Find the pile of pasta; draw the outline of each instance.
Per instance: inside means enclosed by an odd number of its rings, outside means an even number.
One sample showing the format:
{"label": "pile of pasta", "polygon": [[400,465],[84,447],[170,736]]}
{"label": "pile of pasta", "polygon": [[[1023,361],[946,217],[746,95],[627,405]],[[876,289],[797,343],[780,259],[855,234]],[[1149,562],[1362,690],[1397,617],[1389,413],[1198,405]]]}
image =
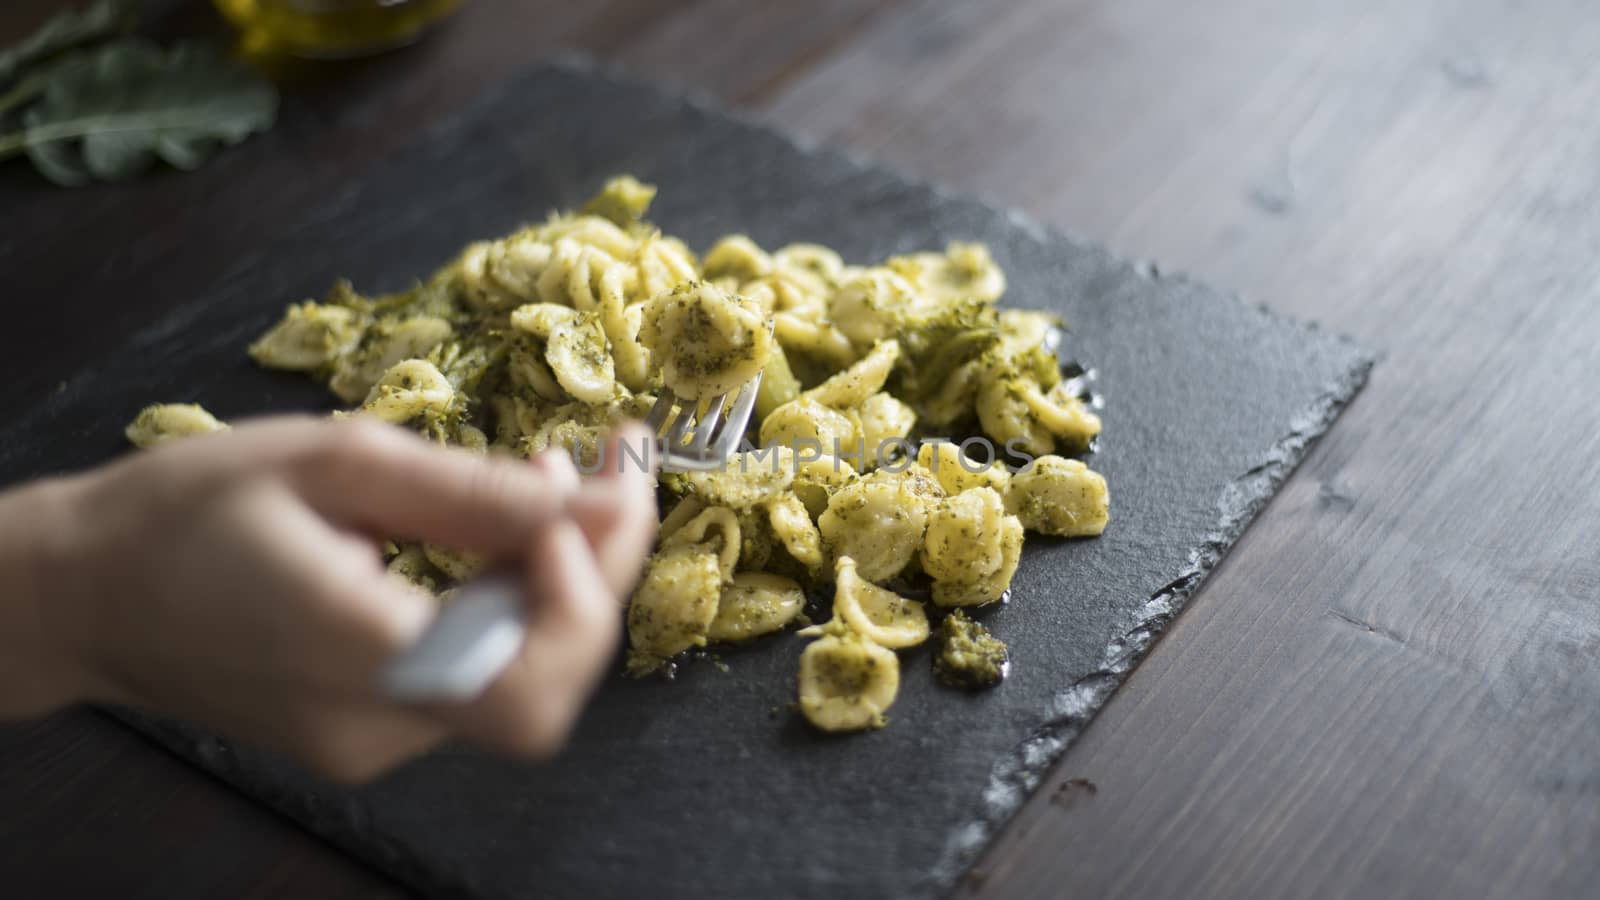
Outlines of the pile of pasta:
{"label": "pile of pasta", "polygon": [[[594,467],[613,425],[643,416],[665,387],[686,403],[704,402],[762,375],[749,445],[719,470],[664,471],[658,480],[662,515],[658,544],[627,607],[630,674],[669,671],[682,654],[711,644],[743,642],[796,626],[810,640],[799,657],[799,709],[818,728],[839,731],[881,726],[899,688],[899,651],[930,640],[930,617],[1001,601],[1019,564],[1025,531],[1076,537],[1099,535],[1109,519],[1106,481],[1077,458],[1099,433],[1100,421],[1063,373],[1054,348],[1060,324],[1052,314],[996,307],[1007,281],[983,245],[959,243],[866,266],[849,265],[823,245],[792,244],[770,252],[743,235],[725,236],[700,256],[644,220],[656,189],[622,175],[577,211],[560,213],[499,240],[474,243],[430,278],[400,293],[369,297],[340,282],[323,301],[295,304],[249,351],[262,366],[313,373],[353,410],[477,452],[528,455],[559,447]],[[398,540],[388,547],[390,570],[448,601],[452,586],[474,576],[483,562],[456,549]],[[964,684],[993,684],[1004,672],[1004,646],[958,612],[938,660]],[[149,406],[127,430],[140,446],[226,427],[198,406]],[[987,452],[968,454],[970,447],[937,435],[986,437]],[[806,612],[832,593],[827,622],[810,624]]]}

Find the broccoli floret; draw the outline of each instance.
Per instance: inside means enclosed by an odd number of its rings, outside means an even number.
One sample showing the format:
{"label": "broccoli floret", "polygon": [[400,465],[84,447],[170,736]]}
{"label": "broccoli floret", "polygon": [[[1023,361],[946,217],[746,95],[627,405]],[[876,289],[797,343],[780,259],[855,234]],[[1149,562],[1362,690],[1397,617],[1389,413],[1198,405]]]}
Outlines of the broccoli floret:
{"label": "broccoli floret", "polygon": [[972,298],[950,304],[933,311],[908,316],[895,333],[902,350],[898,363],[899,385],[895,393],[902,396],[921,412],[923,403],[939,391],[950,374],[964,364],[979,357],[1000,343],[996,311],[992,305]]}
{"label": "broccoli floret", "polygon": [[991,634],[985,626],[972,620],[959,610],[954,610],[941,623],[938,633],[938,649],[933,660],[936,673],[945,683],[960,687],[976,688],[991,687],[1003,679],[1008,669],[1008,652],[1005,644]]}
{"label": "broccoli floret", "polygon": [[609,179],[600,192],[586,202],[580,211],[584,214],[600,216],[623,228],[628,228],[640,222],[646,214],[657,190],[655,186],[641,182],[629,174]]}

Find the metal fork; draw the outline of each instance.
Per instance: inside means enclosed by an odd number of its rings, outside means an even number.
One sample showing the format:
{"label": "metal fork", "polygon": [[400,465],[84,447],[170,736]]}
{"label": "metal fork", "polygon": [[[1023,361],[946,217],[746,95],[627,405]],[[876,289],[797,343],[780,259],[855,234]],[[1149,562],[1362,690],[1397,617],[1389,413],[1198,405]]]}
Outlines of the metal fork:
{"label": "metal fork", "polygon": [[667,469],[715,470],[722,467],[737,449],[751,419],[763,374],[759,372],[742,386],[730,402],[730,392],[718,395],[704,404],[704,413],[699,412],[700,403],[682,403],[669,389],[663,387],[645,420],[646,427],[661,438],[662,468]]}
{"label": "metal fork", "polygon": [[[480,577],[462,586],[411,647],[389,663],[381,674],[381,686],[387,697],[406,702],[466,702],[482,694],[515,658],[526,637],[527,627],[522,576],[505,573]],[[740,387],[731,403],[726,393],[711,399],[700,414],[698,404],[684,404],[664,387],[645,422],[661,440],[662,469],[719,469],[733,455],[751,420],[761,380],[760,373]]]}

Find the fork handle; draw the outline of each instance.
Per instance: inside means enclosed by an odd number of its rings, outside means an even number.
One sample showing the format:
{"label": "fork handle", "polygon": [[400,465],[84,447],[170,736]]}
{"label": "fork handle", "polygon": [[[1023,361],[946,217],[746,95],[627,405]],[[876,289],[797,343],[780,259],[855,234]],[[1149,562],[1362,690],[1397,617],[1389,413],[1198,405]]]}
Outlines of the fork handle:
{"label": "fork handle", "polygon": [[405,702],[467,702],[479,696],[500,675],[521,649],[527,632],[523,582],[513,575],[491,575],[476,579],[458,589],[453,599],[445,605],[411,647],[388,663],[381,674],[381,687],[388,698]]}

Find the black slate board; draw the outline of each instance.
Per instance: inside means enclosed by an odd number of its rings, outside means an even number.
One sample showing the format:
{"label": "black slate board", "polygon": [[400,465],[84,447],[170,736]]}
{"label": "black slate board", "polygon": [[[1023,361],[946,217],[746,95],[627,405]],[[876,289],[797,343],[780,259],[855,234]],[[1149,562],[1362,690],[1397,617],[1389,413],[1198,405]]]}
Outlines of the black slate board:
{"label": "black slate board", "polygon": [[1067,542],[1030,538],[1010,603],[985,618],[1012,646],[1014,674],[994,692],[965,695],[936,685],[924,650],[906,654],[901,694],[886,730],[843,738],[816,736],[789,709],[800,640],[786,634],[724,656],[730,670],[690,664],[675,682],[612,680],[587,713],[569,749],[552,764],[533,768],[452,747],[356,793],[326,787],[286,763],[170,723],[124,714],[139,729],[354,853],[433,894],[488,896],[927,896],[947,889],[1104,701],[1365,378],[1373,358],[1351,342],[1108,254],[1012,215],[833,152],[813,150],[690,99],[661,94],[577,60],[536,67],[407,149],[378,162],[333,213],[294,231],[215,289],[145,331],[10,428],[0,444],[0,473],[6,480],[94,462],[120,451],[119,429],[144,402],[198,400],[224,416],[326,405],[315,385],[253,368],[242,349],[289,301],[318,294],[340,274],[371,290],[400,288],[474,238],[502,233],[552,207],[574,206],[609,174],[628,170],[663,187],[652,218],[701,249],[726,230],[745,230],[763,245],[823,241],[858,262],[962,239],[987,241],[1011,278],[1007,303],[1062,311],[1074,328],[1067,352],[1098,371],[1106,433],[1091,464],[1110,479],[1114,522],[1101,540]]}

